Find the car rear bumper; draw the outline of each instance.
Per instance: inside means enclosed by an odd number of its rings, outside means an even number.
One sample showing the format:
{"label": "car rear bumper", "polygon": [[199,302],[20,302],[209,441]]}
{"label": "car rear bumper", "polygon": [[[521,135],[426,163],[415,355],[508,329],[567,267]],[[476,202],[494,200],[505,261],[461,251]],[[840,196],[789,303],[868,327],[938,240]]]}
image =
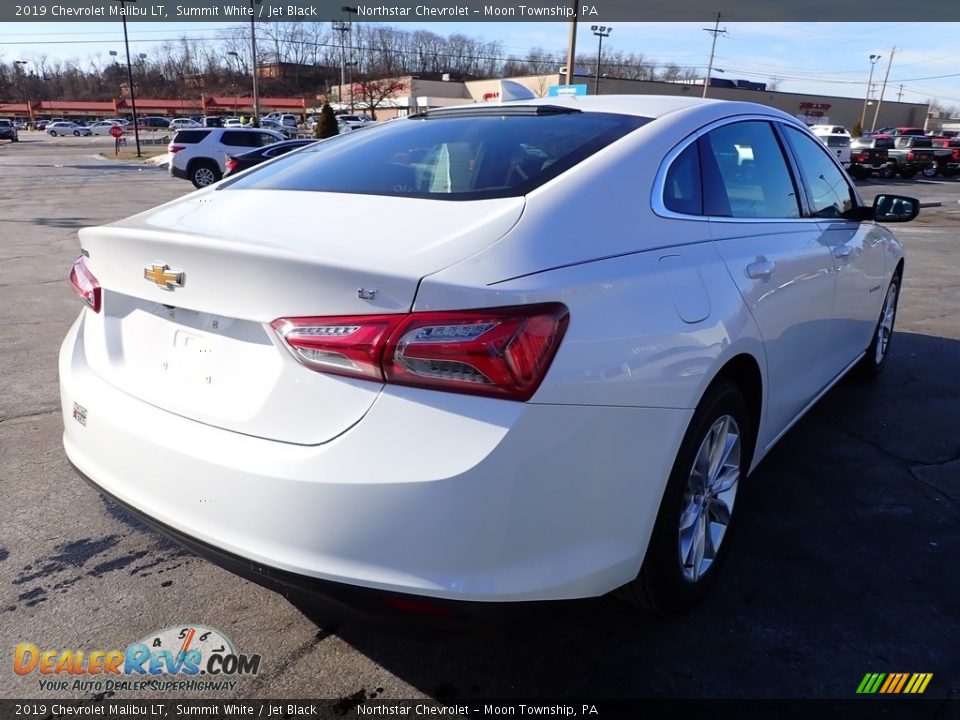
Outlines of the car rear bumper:
{"label": "car rear bumper", "polygon": [[314,446],[292,445],[229,432],[168,413],[117,390],[88,368],[79,329],[85,309],[62,345],[60,367],[65,450],[71,462],[103,492],[184,538],[235,558],[246,567],[293,586],[320,581],[454,601],[497,602],[569,599],[601,595],[632,579],[640,567],[672,461],[692,411],[613,407],[555,406],[517,403],[407,388],[391,388],[382,392],[364,419],[330,442]]}
{"label": "car rear bumper", "polygon": [[175,166],[171,160],[169,166],[169,170],[171,175],[176,178],[183,179],[189,179],[186,170]]}

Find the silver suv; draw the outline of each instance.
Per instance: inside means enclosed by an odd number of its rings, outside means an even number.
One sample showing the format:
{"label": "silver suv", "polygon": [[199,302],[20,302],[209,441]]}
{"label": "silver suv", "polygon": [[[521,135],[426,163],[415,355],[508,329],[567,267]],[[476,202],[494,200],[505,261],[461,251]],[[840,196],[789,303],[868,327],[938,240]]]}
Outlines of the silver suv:
{"label": "silver suv", "polygon": [[265,129],[235,128],[201,128],[179,130],[167,148],[171,156],[169,166],[170,173],[175,177],[189,180],[198,188],[205,187],[221,179],[225,171],[225,158],[227,154],[238,154],[286,139],[282,133]]}

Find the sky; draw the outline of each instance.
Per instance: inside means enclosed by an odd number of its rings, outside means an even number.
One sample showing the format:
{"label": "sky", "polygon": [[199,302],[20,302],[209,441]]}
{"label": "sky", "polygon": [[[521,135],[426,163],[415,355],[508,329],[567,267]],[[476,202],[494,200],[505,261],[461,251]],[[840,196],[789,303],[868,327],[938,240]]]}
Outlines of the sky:
{"label": "sky", "polygon": [[[901,93],[904,102],[926,102],[930,97],[960,108],[960,23],[722,23],[728,32],[717,39],[714,77],[769,82],[778,78],[782,91],[863,98],[870,70],[870,54],[881,56],[874,69],[874,97],[879,94],[893,43],[897,43],[884,100],[896,100]],[[78,59],[84,63],[99,54],[104,62],[112,49],[123,55],[123,38],[120,22],[100,23],[78,22],[0,23],[0,60],[28,60],[42,53],[50,59]],[[622,23],[613,23],[611,36],[604,40],[604,53],[609,49],[641,53],[659,64],[674,63],[681,66],[699,66],[703,73],[709,56],[711,35],[703,30],[703,23]],[[442,35],[458,33],[501,42],[506,52],[522,56],[533,47],[565,52],[568,23],[473,23],[403,23],[396,26],[405,29],[426,29]],[[197,38],[211,37],[228,23],[168,23],[131,21],[129,25],[132,54],[157,52],[158,42],[185,36]],[[577,52],[596,53],[597,41],[585,22],[578,27]]]}

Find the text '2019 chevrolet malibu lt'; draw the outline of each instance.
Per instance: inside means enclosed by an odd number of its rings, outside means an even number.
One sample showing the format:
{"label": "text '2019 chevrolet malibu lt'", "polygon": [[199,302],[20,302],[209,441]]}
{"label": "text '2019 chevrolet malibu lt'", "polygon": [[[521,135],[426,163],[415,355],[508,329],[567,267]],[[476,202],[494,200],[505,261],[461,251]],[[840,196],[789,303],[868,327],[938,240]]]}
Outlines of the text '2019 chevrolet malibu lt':
{"label": "text '2019 chevrolet malibu lt'", "polygon": [[660,612],[678,612],[699,599],[716,574],[746,476],[806,410],[851,368],[880,371],[887,357],[903,273],[902,246],[882,223],[911,220],[919,210],[915,199],[883,194],[867,207],[831,153],[794,118],[762,105],[677,98],[604,96],[545,99],[431,111],[313,146],[131,218],[80,232],[81,252],[70,277],[86,304],[62,346],[60,369],[66,452],[74,466],[100,489],[174,535],[241,571],[280,580],[282,586],[339,588],[446,606],[582,598],[620,589],[623,597]]}

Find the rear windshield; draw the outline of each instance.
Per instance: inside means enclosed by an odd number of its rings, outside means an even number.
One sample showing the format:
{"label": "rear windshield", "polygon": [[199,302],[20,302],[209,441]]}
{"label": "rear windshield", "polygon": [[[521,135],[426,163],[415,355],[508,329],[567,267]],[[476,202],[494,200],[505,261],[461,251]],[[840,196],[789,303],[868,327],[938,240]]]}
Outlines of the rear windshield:
{"label": "rear windshield", "polygon": [[461,200],[471,200],[524,195],[651,119],[618,114],[573,112],[524,106],[495,111],[488,110],[394,120],[358,133],[347,133],[303,150],[294,158],[282,158],[254,173],[223,184],[221,188],[283,189]]}
{"label": "rear windshield", "polygon": [[176,143],[193,144],[201,142],[210,132],[209,130],[179,130],[174,137],[174,142]]}
{"label": "rear windshield", "polygon": [[840,147],[848,147],[850,143],[849,137],[841,136],[826,136],[826,145],[833,148]]}

